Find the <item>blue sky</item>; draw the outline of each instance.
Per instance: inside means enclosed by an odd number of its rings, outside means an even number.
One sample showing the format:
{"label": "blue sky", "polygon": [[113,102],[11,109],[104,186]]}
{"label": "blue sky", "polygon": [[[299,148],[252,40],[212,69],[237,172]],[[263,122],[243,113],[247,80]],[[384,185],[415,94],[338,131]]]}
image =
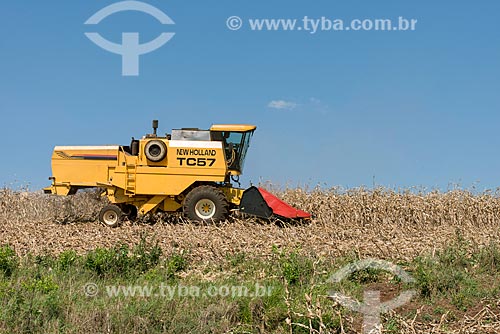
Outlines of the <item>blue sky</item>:
{"label": "blue sky", "polygon": [[[92,0],[64,1],[23,1],[5,0],[0,3],[1,19],[0,106],[3,143],[0,186],[16,186],[29,184],[33,190],[48,185],[51,149],[56,145],[128,144],[132,136],[139,137],[149,130],[152,118],[160,119],[160,132],[169,132],[171,128],[190,127],[208,128],[212,123],[252,123],[258,126],[245,166],[244,182],[270,181],[283,185],[340,185],[346,187],[381,185],[395,188],[415,186],[446,189],[450,183],[469,187],[475,184],[481,189],[500,187],[499,125],[500,113],[500,1],[488,1],[258,1],[219,0],[215,1],[147,0],[175,21],[175,25],[164,26],[147,14],[136,12],[117,13],[91,28],[83,23],[97,11],[115,1]],[[306,17],[352,19],[405,17],[419,19],[415,31],[323,31],[312,34],[305,31],[250,31],[246,20],[256,18],[300,18]],[[175,32],[174,38],[158,50],[140,57],[140,77],[121,76],[121,57],[105,51],[88,40],[83,33],[94,30],[111,41],[120,42],[122,32],[140,32],[142,42],[150,41],[164,31]],[[226,19],[234,14],[244,21],[242,29],[233,32],[226,27]],[[277,109],[269,107],[270,101],[284,101],[294,108]]]}

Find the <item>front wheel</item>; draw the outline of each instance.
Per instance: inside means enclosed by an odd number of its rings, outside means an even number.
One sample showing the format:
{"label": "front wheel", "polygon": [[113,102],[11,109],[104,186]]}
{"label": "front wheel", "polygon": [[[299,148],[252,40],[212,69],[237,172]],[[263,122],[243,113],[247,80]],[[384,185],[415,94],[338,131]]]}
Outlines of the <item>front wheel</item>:
{"label": "front wheel", "polygon": [[108,205],[103,208],[100,212],[99,217],[99,221],[109,227],[115,227],[119,226],[122,221],[123,217],[123,213],[119,207],[115,205]]}
{"label": "front wheel", "polygon": [[200,186],[195,188],[189,192],[184,201],[183,210],[185,217],[192,221],[212,221],[217,222],[226,219],[228,214],[228,203],[224,194],[217,188],[210,186]]}

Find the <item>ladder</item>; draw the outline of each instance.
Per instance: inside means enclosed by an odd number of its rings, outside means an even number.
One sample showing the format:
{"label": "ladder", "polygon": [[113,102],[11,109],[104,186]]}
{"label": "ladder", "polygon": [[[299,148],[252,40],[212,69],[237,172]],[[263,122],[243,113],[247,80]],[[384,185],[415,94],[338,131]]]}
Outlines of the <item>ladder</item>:
{"label": "ladder", "polygon": [[125,195],[129,195],[130,196],[135,195],[136,191],[136,183],[137,165],[135,164],[128,164],[127,162],[126,169],[125,181],[126,185],[125,190]]}

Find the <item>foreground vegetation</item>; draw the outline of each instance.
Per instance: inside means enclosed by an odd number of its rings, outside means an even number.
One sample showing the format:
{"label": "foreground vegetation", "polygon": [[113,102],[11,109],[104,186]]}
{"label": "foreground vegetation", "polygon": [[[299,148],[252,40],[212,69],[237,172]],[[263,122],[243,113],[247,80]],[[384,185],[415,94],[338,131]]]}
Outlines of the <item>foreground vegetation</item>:
{"label": "foreground vegetation", "polygon": [[[494,242],[482,248],[465,240],[459,234],[448,247],[398,264],[416,279],[415,283],[407,284],[385,272],[369,269],[356,272],[340,283],[328,283],[329,277],[341,267],[359,259],[355,253],[337,258],[324,257],[298,249],[289,249],[273,246],[271,255],[264,258],[245,252],[229,252],[218,264],[193,262],[188,250],[179,250],[165,255],[154,239],[144,238],[133,247],[118,243],[113,247],[95,249],[80,255],[70,249],[57,255],[45,254],[19,256],[9,245],[0,247],[0,332],[7,333],[355,333],[360,331],[361,316],[344,308],[327,296],[334,290],[361,300],[365,289],[381,290],[383,300],[391,299],[404,290],[414,287],[418,295],[408,304],[383,316],[383,333],[398,333],[433,332],[438,333],[498,333],[500,329],[500,312],[495,301],[500,295],[500,246]],[[136,292],[134,296],[110,295],[108,286],[149,286],[158,288],[162,285],[177,289],[177,294],[148,296]],[[196,287],[203,291],[220,291],[217,296],[186,294],[187,287]],[[220,287],[245,287],[250,294],[237,296]],[[256,284],[266,290],[257,291]]]}

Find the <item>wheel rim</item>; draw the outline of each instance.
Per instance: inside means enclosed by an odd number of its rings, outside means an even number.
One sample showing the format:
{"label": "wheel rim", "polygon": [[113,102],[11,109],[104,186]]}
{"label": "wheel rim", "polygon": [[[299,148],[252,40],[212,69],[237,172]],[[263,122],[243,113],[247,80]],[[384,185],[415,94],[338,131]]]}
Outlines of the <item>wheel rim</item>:
{"label": "wheel rim", "polygon": [[117,223],[119,218],[116,212],[112,210],[107,210],[103,215],[103,220],[106,225],[113,225]]}
{"label": "wheel rim", "polygon": [[212,200],[208,199],[201,199],[196,203],[195,208],[196,215],[200,218],[204,219],[208,219],[212,218],[215,214],[216,212],[216,208],[215,204]]}

